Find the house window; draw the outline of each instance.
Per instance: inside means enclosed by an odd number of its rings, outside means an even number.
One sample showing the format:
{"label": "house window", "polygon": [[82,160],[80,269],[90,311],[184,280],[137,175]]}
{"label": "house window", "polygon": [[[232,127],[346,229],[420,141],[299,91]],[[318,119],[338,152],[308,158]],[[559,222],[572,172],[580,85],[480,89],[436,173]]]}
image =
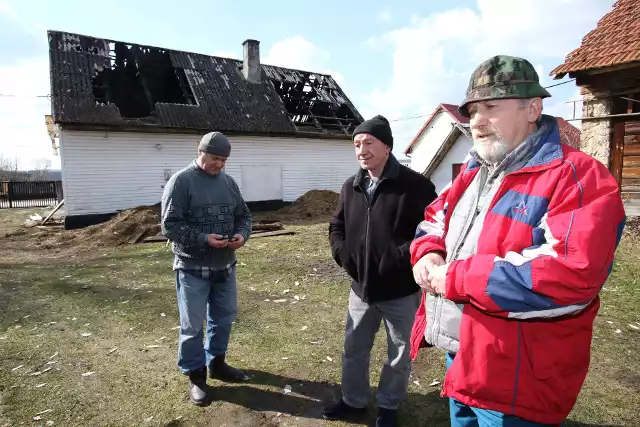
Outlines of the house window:
{"label": "house window", "polygon": [[461,171],[463,164],[464,163],[456,163],[452,164],[452,181],[455,180],[455,179]]}

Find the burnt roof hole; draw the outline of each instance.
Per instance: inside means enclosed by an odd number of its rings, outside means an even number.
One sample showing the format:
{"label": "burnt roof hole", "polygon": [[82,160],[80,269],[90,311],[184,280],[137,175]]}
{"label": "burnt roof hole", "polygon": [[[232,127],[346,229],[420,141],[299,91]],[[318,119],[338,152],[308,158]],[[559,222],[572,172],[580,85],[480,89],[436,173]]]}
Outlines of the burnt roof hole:
{"label": "burnt roof hole", "polygon": [[156,103],[168,103],[188,105],[197,105],[195,98],[183,69],[174,68],[168,53],[160,49],[143,47],[121,43],[110,43],[110,66],[95,74],[92,79],[93,93],[97,102],[116,104],[123,118],[141,118],[153,115]]}
{"label": "burnt roof hole", "polygon": [[297,127],[309,131],[351,134],[360,121],[347,103],[337,101],[334,93],[340,95],[337,90],[331,87],[326,81],[324,76],[320,76],[309,73],[303,73],[299,81],[293,82],[272,78],[271,81],[276,91],[280,97],[290,118]]}

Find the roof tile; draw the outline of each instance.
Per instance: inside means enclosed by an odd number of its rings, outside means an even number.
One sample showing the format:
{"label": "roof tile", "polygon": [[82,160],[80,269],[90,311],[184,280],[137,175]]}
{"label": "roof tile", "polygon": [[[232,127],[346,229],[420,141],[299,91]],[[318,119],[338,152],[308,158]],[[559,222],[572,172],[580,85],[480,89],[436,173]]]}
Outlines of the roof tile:
{"label": "roof tile", "polygon": [[613,6],[612,10],[599,20],[596,28],[584,36],[581,46],[568,54],[564,63],[555,68],[549,75],[564,75],[571,72],[582,71],[619,65],[640,61],[640,0],[618,0]]}
{"label": "roof tile", "polygon": [[[186,129],[197,131],[219,130],[225,132],[260,134],[287,134],[308,136],[312,133],[322,136],[350,138],[349,132],[342,129],[333,115],[343,117],[345,129],[352,129],[364,120],[332,77],[327,75],[266,65],[262,63],[262,80],[258,83],[247,82],[241,71],[243,61],[138,45],[49,30],[49,43],[52,113],[56,123],[69,124],[139,127],[147,129],[151,127]],[[182,70],[195,102],[173,103],[165,99],[149,101],[149,89],[145,87],[146,97],[142,103],[133,92],[124,95],[109,81],[105,84],[98,78],[109,71],[107,78],[126,82],[134,88],[129,67],[140,60],[128,62],[130,57],[120,56],[126,65],[113,66],[119,62],[116,50],[131,45],[156,61],[159,55],[177,71]],[[306,101],[309,105],[305,112],[312,111],[317,120],[326,120],[320,125],[293,122],[292,117],[298,117],[288,110]],[[151,83],[167,86],[155,77],[156,71],[145,65],[141,86]],[[118,105],[127,107],[145,105],[153,111],[145,116],[145,111],[136,110],[134,114],[124,114]],[[312,91],[302,91],[313,75],[317,79]],[[282,85],[283,89],[277,89],[275,85]],[[318,114],[313,109],[322,108]]]}

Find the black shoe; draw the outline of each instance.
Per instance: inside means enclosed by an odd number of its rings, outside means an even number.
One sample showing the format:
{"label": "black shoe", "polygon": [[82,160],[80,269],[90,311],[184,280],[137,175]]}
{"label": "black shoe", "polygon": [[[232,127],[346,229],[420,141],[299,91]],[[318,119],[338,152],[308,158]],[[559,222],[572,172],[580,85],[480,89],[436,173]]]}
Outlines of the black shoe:
{"label": "black shoe", "polygon": [[209,370],[209,377],[229,382],[241,382],[248,381],[250,378],[242,371],[236,368],[232,367],[225,362],[225,354],[223,354],[214,358],[210,365]]}
{"label": "black shoe", "polygon": [[341,399],[336,403],[331,405],[325,408],[323,412],[323,418],[326,420],[343,420],[349,418],[361,416],[366,414],[367,408],[356,408],[349,405]]}
{"label": "black shoe", "polygon": [[208,368],[204,367],[198,370],[193,371],[188,374],[189,378],[188,390],[188,394],[190,402],[196,405],[201,406],[206,405],[208,397],[206,392],[207,388],[206,381],[207,373],[207,369]]}
{"label": "black shoe", "polygon": [[375,426],[378,427],[397,427],[397,412],[398,411],[384,408],[379,408]]}

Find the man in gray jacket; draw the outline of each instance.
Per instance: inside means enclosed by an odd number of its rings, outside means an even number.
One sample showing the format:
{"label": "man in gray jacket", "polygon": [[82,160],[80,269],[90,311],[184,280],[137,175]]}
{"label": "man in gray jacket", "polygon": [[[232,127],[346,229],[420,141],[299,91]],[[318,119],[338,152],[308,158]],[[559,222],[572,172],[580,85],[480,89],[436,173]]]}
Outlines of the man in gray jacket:
{"label": "man in gray jacket", "polygon": [[[207,366],[210,377],[228,381],[242,381],[248,379],[243,372],[228,365],[225,360],[232,324],[237,312],[236,271],[236,260],[235,251],[243,246],[250,236],[252,225],[251,214],[234,179],[222,171],[232,148],[227,138],[219,132],[212,132],[205,135],[199,143],[197,158],[188,166],[171,177],[166,186],[162,198],[162,233],[171,241],[174,255],[173,269],[175,273],[180,324],[178,359],[179,370],[189,377],[188,395],[192,403],[199,405],[205,404],[207,400],[206,386]],[[203,322],[207,320],[206,339],[203,345]]]}

